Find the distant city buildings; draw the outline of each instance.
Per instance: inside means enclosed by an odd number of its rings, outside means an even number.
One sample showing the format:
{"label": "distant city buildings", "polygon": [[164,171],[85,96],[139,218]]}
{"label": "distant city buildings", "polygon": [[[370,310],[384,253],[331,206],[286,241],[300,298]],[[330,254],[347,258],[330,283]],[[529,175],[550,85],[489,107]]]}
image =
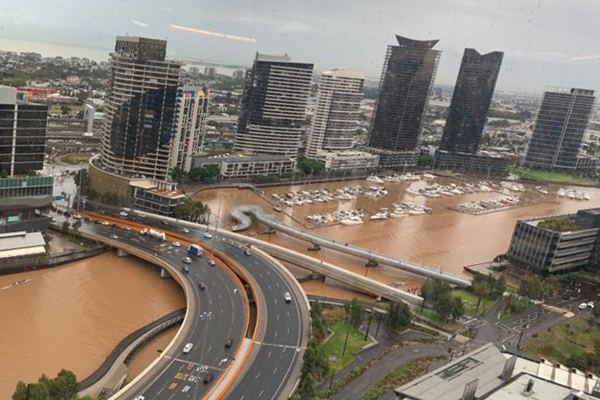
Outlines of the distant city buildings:
{"label": "distant city buildings", "polygon": [[440,52],[432,49],[439,40],[419,41],[396,35],[398,45],[392,45],[388,47],[381,78],[379,94],[367,150],[380,155],[380,165],[390,167],[401,165],[415,165],[418,157],[417,147],[423,123],[423,118],[440,56]]}
{"label": "distant city buildings", "polygon": [[361,166],[373,159],[369,154],[358,152],[349,152],[353,146],[353,137],[357,134],[361,101],[363,97],[364,74],[361,70],[346,68],[337,68],[323,73],[320,80],[316,106],[313,117],[312,126],[307,142],[306,153],[308,157],[318,159],[322,161],[329,160],[326,164],[327,169],[336,169],[341,165],[357,166],[351,159],[357,156],[362,160],[357,164]]}
{"label": "distant city buildings", "polygon": [[179,62],[165,60],[167,41],[139,37],[119,36],[116,41],[115,50],[111,55],[110,64],[111,75],[105,107],[101,157],[102,166],[110,172],[133,177],[143,177],[163,180],[168,179],[172,146],[175,130],[178,89],[181,66]]}
{"label": "distant city buildings", "polygon": [[204,70],[204,75],[205,75],[210,78],[214,78],[216,75],[216,69],[213,67],[206,67]]}
{"label": "distant city buildings", "polygon": [[179,87],[177,93],[177,106],[175,118],[175,133],[171,145],[171,156],[170,169],[177,167],[189,172],[192,165],[192,160],[195,155],[203,151],[204,147],[206,118],[208,114],[209,100],[209,90],[205,87]]}
{"label": "distant city buildings", "polygon": [[237,70],[233,72],[232,77],[233,79],[238,80],[243,80],[245,77],[245,71],[243,70]]}
{"label": "distant city buildings", "polygon": [[479,145],[499,73],[503,57],[503,52],[494,52],[482,55],[474,49],[466,48],[464,53],[449,110],[441,142],[440,149],[451,152],[475,153],[479,149]]}
{"label": "distant city buildings", "polygon": [[526,167],[538,168],[548,170],[565,170],[592,169],[597,166],[597,160],[586,157],[580,155],[584,134],[587,128],[596,98],[596,92],[592,90],[576,88],[551,88],[545,92],[538,114],[531,139],[530,139],[524,163]]}
{"label": "distant city buildings", "polygon": [[306,110],[312,76],[313,64],[292,62],[289,56],[271,56],[257,53],[252,69],[249,73],[246,86],[242,98],[241,112],[238,122],[238,130],[233,148],[238,151],[243,151],[249,154],[266,154],[292,156],[297,156],[302,127],[306,117]]}

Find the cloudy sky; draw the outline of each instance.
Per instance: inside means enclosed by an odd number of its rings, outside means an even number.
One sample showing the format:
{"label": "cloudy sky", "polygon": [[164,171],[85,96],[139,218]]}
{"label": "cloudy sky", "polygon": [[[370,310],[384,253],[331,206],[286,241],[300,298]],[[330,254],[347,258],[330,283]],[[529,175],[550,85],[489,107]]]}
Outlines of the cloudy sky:
{"label": "cloudy sky", "polygon": [[[340,66],[361,67],[369,77],[379,77],[386,47],[394,42],[394,33],[417,39],[441,39],[436,48],[442,51],[436,83],[454,84],[464,47],[473,47],[482,53],[497,50],[506,52],[498,83],[498,89],[540,93],[545,85],[587,87],[600,90],[600,25],[597,20],[600,13],[600,1],[594,0],[305,0],[298,1],[274,0],[247,1],[237,0],[106,0],[95,2],[68,0],[39,0],[17,1],[0,0],[6,3],[0,10],[0,38],[16,39],[105,48],[109,52],[118,33],[169,39],[168,51],[173,57],[235,63],[250,65],[256,51],[267,53],[288,53],[297,61],[313,62],[317,71]],[[176,30],[171,24],[253,38],[255,42],[240,41]]]}

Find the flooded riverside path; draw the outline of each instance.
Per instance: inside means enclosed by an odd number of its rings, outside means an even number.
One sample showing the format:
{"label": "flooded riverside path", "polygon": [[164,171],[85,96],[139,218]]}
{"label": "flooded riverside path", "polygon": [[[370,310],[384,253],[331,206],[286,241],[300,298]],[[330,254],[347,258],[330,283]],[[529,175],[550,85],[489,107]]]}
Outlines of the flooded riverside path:
{"label": "flooded riverside path", "polygon": [[[0,291],[0,370],[2,374],[0,381],[0,399],[10,399],[18,381],[35,382],[43,374],[53,377],[63,368],[72,370],[80,380],[92,373],[123,338],[137,329],[173,311],[186,306],[182,289],[172,279],[161,279],[157,268],[133,257],[118,258],[114,253],[107,253],[96,257],[55,268],[0,277],[0,288],[21,280],[32,279],[26,283]],[[145,365],[137,365],[136,372],[142,370],[154,359],[148,357]]]}
{"label": "flooded riverside path", "polygon": [[[434,267],[455,274],[465,274],[463,266],[489,261],[508,249],[515,222],[519,219],[556,214],[573,213],[580,209],[600,206],[600,188],[576,188],[589,194],[590,201],[578,201],[556,196],[558,185],[543,185],[550,193],[544,196],[535,190],[535,185],[525,184],[526,192],[510,192],[499,187],[494,192],[465,194],[452,197],[428,198],[407,193],[408,188],[417,189],[427,185],[426,181],[409,182],[373,183],[362,180],[261,188],[265,192],[262,197],[247,189],[224,189],[199,191],[194,197],[208,204],[214,213],[219,211],[224,223],[232,224],[229,214],[233,207],[243,204],[255,204],[263,206],[266,213],[275,215],[282,222],[340,242],[345,242]],[[258,234],[258,238],[328,261],[363,275],[367,273],[369,277],[400,286],[415,288],[422,279],[398,270],[383,266],[366,270],[363,260],[327,249],[316,252],[307,250],[307,243],[281,233],[271,235]],[[273,194],[284,194],[289,191],[313,190],[326,188],[332,191],[339,188],[358,186],[365,188],[372,186],[384,186],[389,191],[387,196],[375,199],[362,196],[350,201],[334,201],[283,208],[283,213],[273,211]],[[499,198],[505,195],[517,196],[533,205],[528,205],[481,215],[472,215],[448,209],[459,204],[473,200],[487,200]],[[359,208],[366,210],[364,224],[349,226],[338,225],[307,228],[299,224],[309,215],[330,213],[337,210],[347,210]],[[392,204],[405,202],[424,205],[432,208],[432,214],[413,215],[402,218],[382,220],[369,220],[369,215],[384,207],[394,210]],[[327,285],[304,285],[310,294],[327,295]],[[440,178],[428,182],[443,184],[455,183],[461,185],[464,181],[451,178]],[[248,233],[260,233],[266,227],[254,225]],[[479,179],[466,181],[476,183]]]}

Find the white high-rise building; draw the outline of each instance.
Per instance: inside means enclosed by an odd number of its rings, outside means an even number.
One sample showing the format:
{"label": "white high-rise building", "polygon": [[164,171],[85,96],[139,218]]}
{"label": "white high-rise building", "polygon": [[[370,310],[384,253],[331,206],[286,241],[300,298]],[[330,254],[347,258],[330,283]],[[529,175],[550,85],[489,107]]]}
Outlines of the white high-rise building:
{"label": "white high-rise building", "polygon": [[177,98],[177,108],[175,118],[175,134],[171,143],[171,152],[170,169],[178,167],[188,172],[192,166],[192,160],[194,156],[203,151],[204,147],[206,118],[208,114],[209,100],[209,90],[205,87],[195,87],[185,86],[178,89]]}
{"label": "white high-rise building", "polygon": [[271,56],[257,53],[253,67],[249,72],[242,100],[241,112],[238,123],[238,130],[235,140],[234,149],[252,154],[266,154],[292,156],[296,156],[298,151],[302,126],[306,117],[306,110],[312,76],[313,64],[293,62],[288,56]]}
{"label": "white high-rise building", "polygon": [[363,88],[365,76],[363,72],[357,69],[347,68],[336,68],[323,73],[320,81],[316,107],[313,118],[312,128],[308,140],[306,153],[308,157],[315,158],[322,152],[338,152],[352,149],[352,138],[356,133],[359,119],[360,103],[363,98]]}

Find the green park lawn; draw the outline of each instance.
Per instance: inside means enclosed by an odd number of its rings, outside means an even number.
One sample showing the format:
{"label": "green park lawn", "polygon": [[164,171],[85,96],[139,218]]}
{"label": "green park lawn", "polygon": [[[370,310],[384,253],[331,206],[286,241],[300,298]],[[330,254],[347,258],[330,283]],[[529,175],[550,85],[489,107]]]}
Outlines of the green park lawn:
{"label": "green park lawn", "polygon": [[581,355],[594,352],[594,340],[600,339],[600,330],[589,325],[585,319],[579,317],[575,317],[566,322],[555,326],[549,330],[540,333],[535,337],[529,337],[524,344],[524,350],[526,355],[532,358],[543,358],[559,362],[563,364],[568,364],[569,357],[573,355]]}
{"label": "green park lawn", "polygon": [[509,173],[515,175],[525,178],[543,181],[562,183],[573,184],[596,185],[598,182],[592,179],[573,176],[565,174],[556,173],[534,170],[515,166],[509,167]]}
{"label": "green park lawn", "polygon": [[[355,353],[368,344],[373,343],[370,338],[365,339],[365,335],[345,321],[340,321],[329,328],[335,332],[333,336],[323,345],[323,349],[329,361],[330,368],[334,370],[339,371],[352,362],[355,358]],[[348,334],[348,340],[344,356],[342,356],[346,334]]]}
{"label": "green park lawn", "polygon": [[488,298],[482,298],[480,306],[477,310],[478,297],[474,294],[468,291],[460,289],[452,291],[452,294],[461,298],[463,302],[466,311],[473,314],[482,314],[490,308],[494,302],[494,299]]}

